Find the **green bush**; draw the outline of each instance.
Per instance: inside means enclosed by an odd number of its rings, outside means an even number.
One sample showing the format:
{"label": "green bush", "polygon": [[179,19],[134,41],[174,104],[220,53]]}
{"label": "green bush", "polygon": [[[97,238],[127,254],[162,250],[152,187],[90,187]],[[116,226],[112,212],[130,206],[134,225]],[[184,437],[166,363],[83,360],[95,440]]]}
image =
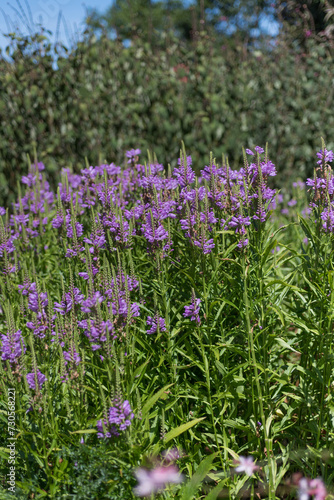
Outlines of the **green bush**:
{"label": "green bush", "polygon": [[0,138],[0,205],[13,200],[17,176],[26,170],[26,153],[32,155],[35,146],[39,160],[44,162],[48,171],[55,174],[59,167],[72,165],[75,171],[85,164],[85,156],[92,165],[107,158],[116,162],[122,161],[125,150],[137,147],[144,151],[153,147],[159,161],[165,164],[167,156],[176,157],[183,139],[198,172],[209,160],[207,152],[211,147],[217,159],[226,153],[231,163],[239,161],[239,144],[263,144],[268,141],[282,177],[312,174],[313,167],[311,159],[321,136],[329,139],[334,126],[332,56],[326,48],[309,39],[306,53],[300,53],[283,41],[271,48],[245,53],[240,46],[218,47],[204,33],[197,42],[185,44],[166,35],[158,46],[153,47],[137,39],[127,49],[119,42],[103,37],[98,39],[89,34],[66,54],[64,48],[52,45],[49,38],[43,35],[21,38],[13,34],[7,53],[11,56],[11,63],[0,57],[0,116],[2,127]]}

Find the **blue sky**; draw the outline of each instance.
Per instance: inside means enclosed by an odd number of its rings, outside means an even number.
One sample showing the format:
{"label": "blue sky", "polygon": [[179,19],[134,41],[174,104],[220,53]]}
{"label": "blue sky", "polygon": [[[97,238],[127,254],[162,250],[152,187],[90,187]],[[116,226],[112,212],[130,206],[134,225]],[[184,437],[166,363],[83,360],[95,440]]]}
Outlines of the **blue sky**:
{"label": "blue sky", "polygon": [[[8,44],[7,40],[2,33],[8,33],[8,23],[11,31],[15,28],[19,28],[24,34],[29,34],[26,27],[27,19],[30,26],[33,22],[36,25],[40,24],[47,29],[51,30],[55,34],[57,27],[58,18],[60,10],[65,19],[68,30],[68,36],[63,22],[60,22],[59,39],[67,45],[67,37],[72,33],[80,32],[84,25],[83,20],[84,20],[87,8],[95,7],[102,12],[108,8],[111,4],[113,0],[21,0],[11,0],[8,2],[0,1],[0,47],[3,48]],[[26,20],[22,19],[23,16],[20,11],[19,4],[22,6],[22,10],[25,12]]]}
{"label": "blue sky", "polygon": [[[68,46],[68,38],[70,38],[76,33],[81,32],[84,26],[84,21],[87,8],[95,7],[101,12],[105,11],[112,3],[112,0],[25,0],[11,0],[7,3],[5,0],[0,3],[0,48],[4,49],[8,44],[8,40],[2,35],[10,31],[16,31],[20,30],[23,34],[28,34],[27,24],[36,26],[40,24],[47,29],[53,32],[55,42],[55,35],[57,28],[59,13],[61,12],[64,19],[60,23],[59,36],[59,40]],[[277,34],[278,26],[273,24],[270,19],[262,19],[263,27],[266,31],[274,35]],[[20,4],[24,13],[20,10]],[[192,1],[187,0],[187,4]]]}

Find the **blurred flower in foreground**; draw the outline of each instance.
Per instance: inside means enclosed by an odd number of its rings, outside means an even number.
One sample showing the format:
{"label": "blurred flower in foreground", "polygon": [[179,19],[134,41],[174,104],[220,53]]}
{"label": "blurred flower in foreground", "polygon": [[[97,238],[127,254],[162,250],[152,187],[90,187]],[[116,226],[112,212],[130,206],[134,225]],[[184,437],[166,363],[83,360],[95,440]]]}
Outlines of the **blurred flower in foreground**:
{"label": "blurred flower in foreground", "polygon": [[311,496],[314,496],[314,500],[325,500],[327,493],[326,488],[323,482],[320,478],[314,479],[308,479],[303,477],[299,480],[298,485],[298,500],[309,500]]}
{"label": "blurred flower in foreground", "polygon": [[149,470],[144,468],[139,468],[135,470],[135,475],[139,483],[137,487],[134,490],[135,495],[141,497],[149,496],[154,493],[165,488],[168,483],[173,483],[177,484],[183,482],[183,476],[179,472],[178,468],[174,465],[170,465],[166,467],[158,466],[157,468]]}
{"label": "blurred flower in foreground", "polygon": [[243,472],[247,474],[248,476],[252,476],[255,471],[259,469],[259,467],[258,466],[254,464],[253,457],[246,457],[240,456],[235,469],[236,472]]}

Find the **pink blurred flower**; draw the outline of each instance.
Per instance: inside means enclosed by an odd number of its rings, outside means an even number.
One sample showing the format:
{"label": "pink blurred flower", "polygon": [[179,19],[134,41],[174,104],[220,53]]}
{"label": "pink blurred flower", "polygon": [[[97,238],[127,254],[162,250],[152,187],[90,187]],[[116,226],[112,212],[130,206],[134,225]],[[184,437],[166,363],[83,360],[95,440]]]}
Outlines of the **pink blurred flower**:
{"label": "pink blurred flower", "polygon": [[178,467],[171,465],[167,467],[160,466],[150,470],[142,468],[135,469],[135,475],[139,483],[137,487],[134,490],[135,495],[141,497],[149,496],[153,493],[165,488],[166,484],[171,483],[177,484],[182,482],[183,476],[179,472]]}
{"label": "pink blurred flower", "polygon": [[239,459],[238,465],[235,470],[237,472],[243,472],[247,474],[248,476],[252,476],[255,471],[259,469],[259,467],[254,464],[253,457],[249,456],[250,457],[246,457],[240,456]]}
{"label": "pink blurred flower", "polygon": [[298,485],[299,489],[298,490],[298,500],[309,500],[311,496],[314,496],[314,500],[325,500],[327,493],[326,488],[323,482],[320,478],[314,479],[300,478]]}

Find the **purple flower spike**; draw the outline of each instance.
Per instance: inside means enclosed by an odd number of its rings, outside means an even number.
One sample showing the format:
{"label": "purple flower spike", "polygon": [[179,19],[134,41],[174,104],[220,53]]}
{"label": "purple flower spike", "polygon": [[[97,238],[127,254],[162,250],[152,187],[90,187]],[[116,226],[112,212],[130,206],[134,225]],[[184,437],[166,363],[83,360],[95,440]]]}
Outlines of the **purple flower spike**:
{"label": "purple flower spike", "polygon": [[128,163],[130,163],[135,160],[136,157],[140,155],[141,151],[140,149],[132,149],[126,152],[126,156],[129,158]]}
{"label": "purple flower spike", "polygon": [[116,398],[113,402],[114,406],[109,408],[108,419],[100,420],[97,423],[98,432],[97,436],[100,438],[109,438],[113,436],[119,436],[120,432],[124,431],[128,427],[131,425],[131,421],[134,417],[130,404],[128,400],[122,401]]}
{"label": "purple flower spike", "polygon": [[97,292],[95,292],[93,296],[87,299],[82,301],[81,310],[86,313],[90,313],[92,308],[96,307],[97,303],[101,303],[104,299],[104,298],[98,290]]}
{"label": "purple flower spike", "polygon": [[198,241],[200,240],[195,240],[194,243],[194,245],[202,249],[204,255],[211,253],[212,249],[215,248],[214,240],[212,238],[206,241],[204,240]]}
{"label": "purple flower spike", "polygon": [[200,306],[201,301],[200,299],[196,299],[195,296],[193,296],[191,305],[189,306],[185,306],[185,311],[183,314],[184,317],[188,317],[190,316],[191,321],[197,321],[199,324],[201,320],[199,316]]}
{"label": "purple flower spike", "polygon": [[22,353],[21,342],[21,337],[24,351],[25,353],[26,349],[25,344],[21,334],[21,329],[12,334],[8,331],[7,335],[1,334],[2,346],[1,348],[2,352],[1,360],[9,360],[10,364],[17,363]]}
{"label": "purple flower spike", "polygon": [[247,246],[249,242],[249,241],[246,237],[245,239],[241,239],[237,245],[237,247],[241,249]]}
{"label": "purple flower spike", "polygon": [[316,154],[319,159],[317,162],[317,164],[321,165],[323,162],[328,163],[332,162],[334,158],[334,154],[332,150],[329,150],[329,152],[326,148],[323,150],[321,150]]}
{"label": "purple flower spike", "polygon": [[73,350],[74,351],[63,351],[63,356],[66,361],[65,360],[65,365],[69,364],[67,363],[69,362],[75,365],[77,365],[79,364],[81,360],[80,356],[76,351],[74,347]]}
{"label": "purple flower spike", "polygon": [[[26,378],[30,388],[34,390],[36,390],[35,377],[35,373],[33,372],[26,374]],[[39,388],[40,389],[45,381],[47,380],[46,376],[43,374],[38,370],[37,371],[37,380]]]}
{"label": "purple flower spike", "polygon": [[189,185],[195,181],[195,172],[191,169],[192,160],[191,156],[187,156],[186,162],[184,162],[184,159],[178,159],[179,168],[175,168],[173,173],[177,180],[179,185],[184,188],[185,186]]}
{"label": "purple flower spike", "polygon": [[159,324],[159,327],[160,331],[166,331],[166,327],[164,318],[156,316],[153,318],[149,316],[147,318],[147,325],[151,326],[151,327],[147,332],[147,334],[153,334],[157,332],[157,324]]}

